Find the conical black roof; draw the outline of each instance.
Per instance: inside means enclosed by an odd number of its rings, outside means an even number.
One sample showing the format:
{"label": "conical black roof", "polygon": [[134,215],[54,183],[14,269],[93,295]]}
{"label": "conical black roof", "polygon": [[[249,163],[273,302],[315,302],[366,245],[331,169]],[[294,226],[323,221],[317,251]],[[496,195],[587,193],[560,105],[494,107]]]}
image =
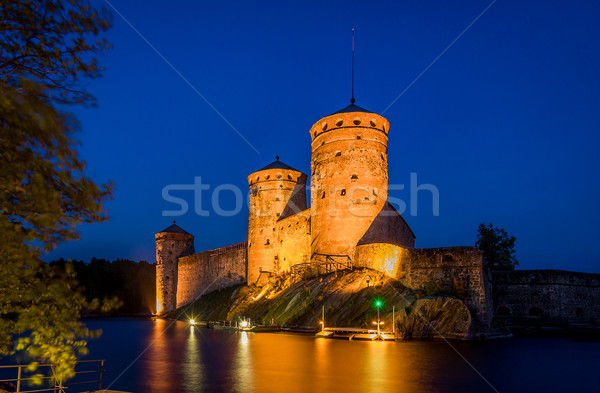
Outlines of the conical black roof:
{"label": "conical black roof", "polygon": [[359,106],[352,104],[338,111],[333,113],[329,116],[336,114],[344,113],[359,112],[370,113],[374,113]]}
{"label": "conical black roof", "polygon": [[180,227],[174,223],[172,225],[165,229],[159,232],[160,233],[178,233],[182,234],[191,235],[191,234],[184,230]]}
{"label": "conical black roof", "polygon": [[291,170],[299,172],[302,172],[280,161],[278,157],[277,157],[276,161],[273,162],[255,172],[272,169],[280,169]]}

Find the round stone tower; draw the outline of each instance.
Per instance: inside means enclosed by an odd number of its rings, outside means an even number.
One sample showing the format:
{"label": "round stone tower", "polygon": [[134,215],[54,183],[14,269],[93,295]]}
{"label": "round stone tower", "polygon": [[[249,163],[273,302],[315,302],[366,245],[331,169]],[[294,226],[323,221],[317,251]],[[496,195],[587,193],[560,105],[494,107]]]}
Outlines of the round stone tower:
{"label": "round stone tower", "polygon": [[352,104],[347,107],[323,118],[313,125],[310,132],[312,141],[311,186],[311,215],[312,259],[323,260],[331,256],[355,260],[355,246],[387,202],[388,194],[388,173],[387,150],[389,123],[385,118]]}
{"label": "round stone tower", "polygon": [[254,284],[262,271],[266,271],[277,274],[288,269],[280,259],[281,243],[280,235],[276,223],[278,221],[307,209],[306,198],[306,187],[307,175],[281,162],[278,156],[276,161],[253,173],[248,176],[249,188],[248,252],[248,284]]}
{"label": "round stone tower", "polygon": [[156,243],[156,285],[157,307],[157,313],[163,313],[172,311],[176,309],[177,280],[178,268],[178,258],[184,256],[194,254],[194,236],[190,234],[178,226],[175,223],[155,235]]}

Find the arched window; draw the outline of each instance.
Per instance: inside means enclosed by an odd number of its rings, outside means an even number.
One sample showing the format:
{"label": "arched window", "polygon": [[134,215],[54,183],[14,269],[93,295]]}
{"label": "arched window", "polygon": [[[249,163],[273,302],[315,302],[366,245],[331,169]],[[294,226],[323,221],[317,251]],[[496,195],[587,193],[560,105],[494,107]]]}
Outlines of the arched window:
{"label": "arched window", "polygon": [[454,261],[454,259],[452,255],[450,254],[445,254],[443,257],[443,262],[445,262],[449,263]]}
{"label": "arched window", "polygon": [[543,311],[540,307],[534,306],[529,309],[528,314],[530,317],[534,317],[541,318],[543,315]]}

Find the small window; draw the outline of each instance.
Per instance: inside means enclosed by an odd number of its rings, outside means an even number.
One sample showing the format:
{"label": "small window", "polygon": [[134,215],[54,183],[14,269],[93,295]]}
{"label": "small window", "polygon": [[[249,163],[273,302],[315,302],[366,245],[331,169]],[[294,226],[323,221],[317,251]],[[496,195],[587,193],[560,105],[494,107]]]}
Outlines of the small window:
{"label": "small window", "polygon": [[356,182],[354,181],[358,180],[358,176],[356,174],[352,174],[351,177],[351,181]]}
{"label": "small window", "polygon": [[277,196],[276,201],[280,201],[280,198],[278,197]]}
{"label": "small window", "polygon": [[342,120],[338,120],[340,121],[336,122],[336,126],[341,127],[343,125],[343,121]]}
{"label": "small window", "polygon": [[447,254],[443,256],[443,261],[446,262],[453,262],[454,260],[453,256],[451,254]]}
{"label": "small window", "polygon": [[326,131],[328,126],[327,123],[324,123],[322,127],[322,130],[325,131]]}
{"label": "small window", "polygon": [[317,133],[317,131],[314,132],[314,136],[316,139]]}
{"label": "small window", "polygon": [[376,127],[376,123],[372,120],[370,122],[371,127]]}
{"label": "small window", "polygon": [[530,308],[528,313],[530,317],[534,317],[539,318],[543,316],[543,310],[539,307],[535,306]]}
{"label": "small window", "polygon": [[498,308],[496,312],[496,316],[501,317],[509,317],[510,315],[510,310],[509,308],[505,306],[502,306]]}
{"label": "small window", "polygon": [[356,125],[360,125],[361,123],[362,122],[358,119],[356,119],[352,122]]}
{"label": "small window", "polygon": [[270,243],[269,239],[266,239],[266,241],[265,245],[269,245]]}
{"label": "small window", "polygon": [[362,139],[361,138],[361,136],[359,135],[355,138],[358,140]]}
{"label": "small window", "polygon": [[277,179],[281,179],[282,177],[282,175],[281,174],[277,174]]}
{"label": "small window", "polygon": [[321,199],[324,199],[326,194],[325,191],[322,193]]}
{"label": "small window", "polygon": [[336,157],[341,156],[341,151],[336,151],[335,156]]}
{"label": "small window", "polygon": [[381,157],[384,161],[385,160],[384,155],[385,154],[381,153]]}
{"label": "small window", "polygon": [[376,196],[377,196],[377,189],[373,189],[372,192],[373,195]]}
{"label": "small window", "polygon": [[288,176],[288,180],[292,180],[292,176],[288,174],[287,178]]}
{"label": "small window", "polygon": [[346,195],[346,189],[341,189],[341,194],[339,195],[344,196]]}

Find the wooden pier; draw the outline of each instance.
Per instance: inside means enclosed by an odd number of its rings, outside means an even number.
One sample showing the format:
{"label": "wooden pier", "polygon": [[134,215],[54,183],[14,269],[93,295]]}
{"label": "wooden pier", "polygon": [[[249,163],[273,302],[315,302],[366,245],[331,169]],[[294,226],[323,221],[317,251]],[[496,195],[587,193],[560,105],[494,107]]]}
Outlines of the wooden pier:
{"label": "wooden pier", "polygon": [[373,341],[377,340],[388,341],[396,341],[396,335],[394,332],[380,331],[379,336],[376,329],[369,329],[346,327],[326,327],[315,335],[318,338],[340,339],[349,340],[360,340]]}

